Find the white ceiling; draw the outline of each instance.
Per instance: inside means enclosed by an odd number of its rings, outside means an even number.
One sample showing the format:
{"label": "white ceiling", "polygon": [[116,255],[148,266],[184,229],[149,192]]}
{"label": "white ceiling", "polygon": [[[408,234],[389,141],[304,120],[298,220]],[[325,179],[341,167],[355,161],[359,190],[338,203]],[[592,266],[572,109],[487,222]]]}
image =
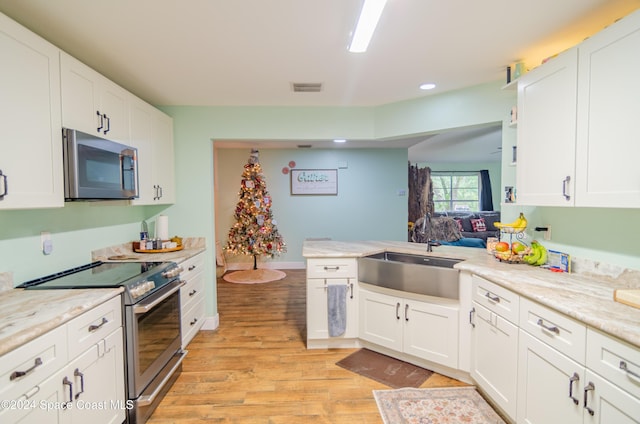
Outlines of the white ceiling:
{"label": "white ceiling", "polygon": [[[577,43],[640,6],[639,0],[389,0],[368,51],[364,53],[349,53],[346,49],[363,0],[106,0],[101,2],[82,0],[0,0],[0,10],[145,100],[156,105],[341,106],[376,106],[504,79],[506,65],[522,59],[530,66]],[[293,93],[290,87],[295,82],[324,84],[320,93]],[[427,93],[417,89],[422,82],[435,82],[438,88]]]}

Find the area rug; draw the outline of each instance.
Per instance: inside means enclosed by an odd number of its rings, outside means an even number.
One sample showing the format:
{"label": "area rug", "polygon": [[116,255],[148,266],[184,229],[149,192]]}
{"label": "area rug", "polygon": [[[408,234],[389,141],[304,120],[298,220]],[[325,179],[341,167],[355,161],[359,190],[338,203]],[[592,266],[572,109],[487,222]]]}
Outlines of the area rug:
{"label": "area rug", "polygon": [[381,390],[373,391],[374,396],[384,424],[412,424],[416,423],[443,424],[463,423],[468,424],[505,424],[504,420],[498,415],[473,387],[452,387],[450,388],[438,388],[418,389],[408,388],[396,390]]}
{"label": "area rug", "polygon": [[226,282],[245,284],[257,284],[270,282],[282,279],[286,277],[286,273],[280,270],[266,269],[259,269],[253,270],[249,270],[235,271],[230,273],[226,273],[223,277]]}
{"label": "area rug", "polygon": [[420,387],[434,372],[388,356],[366,349],[360,349],[335,364],[343,368],[379,382],[393,388],[410,387]]}

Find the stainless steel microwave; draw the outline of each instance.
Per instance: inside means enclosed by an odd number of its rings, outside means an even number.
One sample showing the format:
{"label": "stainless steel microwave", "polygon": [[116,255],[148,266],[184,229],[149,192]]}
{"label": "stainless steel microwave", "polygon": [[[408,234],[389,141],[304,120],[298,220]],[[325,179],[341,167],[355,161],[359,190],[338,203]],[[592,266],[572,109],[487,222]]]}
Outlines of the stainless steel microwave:
{"label": "stainless steel microwave", "polygon": [[75,130],[64,128],[63,133],[63,148],[65,201],[98,200],[111,200],[132,199],[139,197],[138,185],[137,148],[125,145]]}

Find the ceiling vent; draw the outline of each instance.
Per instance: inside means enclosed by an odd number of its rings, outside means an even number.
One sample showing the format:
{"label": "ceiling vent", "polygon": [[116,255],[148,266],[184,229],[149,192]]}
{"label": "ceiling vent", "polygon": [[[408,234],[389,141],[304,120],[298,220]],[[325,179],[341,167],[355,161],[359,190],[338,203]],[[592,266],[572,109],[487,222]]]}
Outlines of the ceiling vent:
{"label": "ceiling vent", "polygon": [[292,88],[294,92],[304,92],[308,93],[315,92],[320,92],[322,89],[322,83],[292,83]]}
{"label": "ceiling vent", "polygon": [[297,147],[302,149],[305,148],[310,148],[313,146],[309,144],[303,144],[305,145],[300,144],[302,145],[297,145]]}

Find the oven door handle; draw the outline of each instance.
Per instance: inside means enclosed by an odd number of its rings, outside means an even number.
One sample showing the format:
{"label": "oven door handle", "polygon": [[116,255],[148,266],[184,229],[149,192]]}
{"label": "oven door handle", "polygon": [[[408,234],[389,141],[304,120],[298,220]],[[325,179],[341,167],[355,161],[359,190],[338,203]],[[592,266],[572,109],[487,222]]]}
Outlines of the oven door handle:
{"label": "oven door handle", "polygon": [[181,364],[185,357],[188,351],[182,349],[180,358],[177,362],[154,391],[154,392],[148,395],[141,396],[136,400],[137,406],[146,406],[152,404],[157,396],[161,393],[167,383]]}
{"label": "oven door handle", "polygon": [[181,280],[180,283],[171,289],[166,293],[159,298],[147,304],[134,305],[133,310],[134,314],[144,314],[148,312],[157,305],[173,294],[186,284],[185,281]]}

